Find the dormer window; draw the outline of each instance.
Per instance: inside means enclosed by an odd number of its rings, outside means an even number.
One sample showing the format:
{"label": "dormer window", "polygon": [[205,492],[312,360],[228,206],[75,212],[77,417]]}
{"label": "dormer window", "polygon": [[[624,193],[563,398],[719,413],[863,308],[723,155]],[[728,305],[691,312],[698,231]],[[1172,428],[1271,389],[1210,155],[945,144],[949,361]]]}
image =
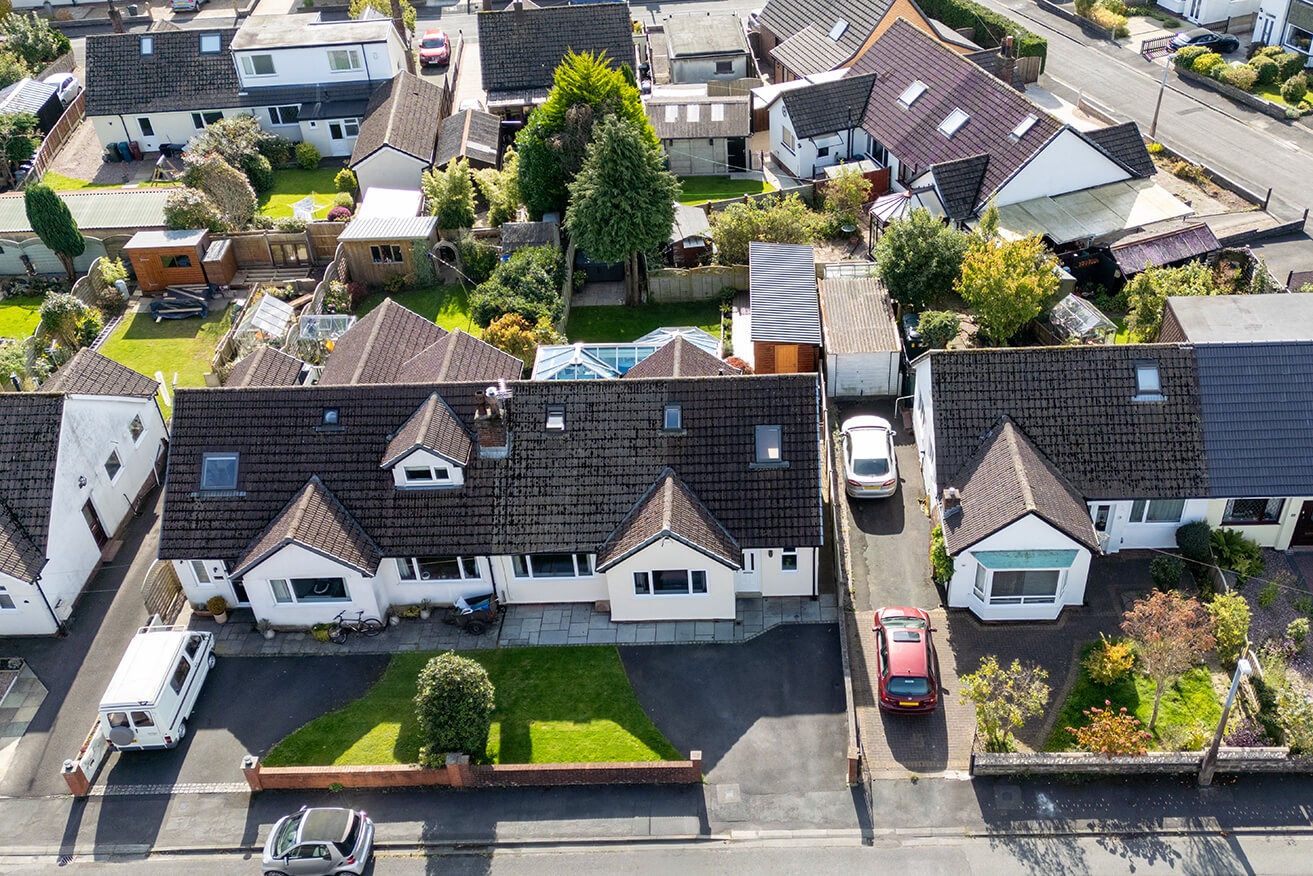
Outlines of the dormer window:
{"label": "dormer window", "polygon": [[677,431],[682,430],[682,407],[678,404],[668,404],[664,406],[663,421],[663,429],[666,431]]}
{"label": "dormer window", "polygon": [[450,469],[440,466],[431,465],[427,466],[405,466],[402,471],[406,484],[417,486],[427,486],[450,483],[451,479]]}
{"label": "dormer window", "polygon": [[897,102],[905,108],[910,108],[915,101],[929,88],[924,82],[915,79],[900,95]]}
{"label": "dormer window", "polygon": [[547,431],[557,431],[561,432],[565,431],[565,405],[547,405],[545,427]]}
{"label": "dormer window", "polygon": [[1165,398],[1162,392],[1161,378],[1157,362],[1147,361],[1137,361],[1135,364],[1136,394],[1132,401],[1161,401]]}
{"label": "dormer window", "polygon": [[969,120],[969,115],[964,111],[959,108],[955,108],[938,126],[938,130],[947,137],[950,138]]}
{"label": "dormer window", "polygon": [[142,55],[153,55],[153,36],[147,35],[140,36],[140,50]]}
{"label": "dormer window", "polygon": [[202,456],[201,487],[204,490],[235,490],[237,486],[239,465],[239,454],[230,453],[207,453]]}
{"label": "dormer window", "polygon": [[788,465],[782,456],[782,427],[778,425],[757,425],[755,429],[755,448],[754,467],[782,467]]}
{"label": "dormer window", "polygon": [[221,42],[219,33],[202,33],[200,36],[200,53],[218,53],[221,49]]}

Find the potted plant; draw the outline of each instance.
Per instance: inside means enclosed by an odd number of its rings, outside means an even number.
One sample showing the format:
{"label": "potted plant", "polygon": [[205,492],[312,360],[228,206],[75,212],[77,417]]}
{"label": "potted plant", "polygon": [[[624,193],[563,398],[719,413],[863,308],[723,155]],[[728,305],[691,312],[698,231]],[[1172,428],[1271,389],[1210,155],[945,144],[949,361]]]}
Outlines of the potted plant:
{"label": "potted plant", "polygon": [[430,618],[432,610],[432,602],[428,599],[423,599],[419,605],[419,617],[423,620],[427,620]]}
{"label": "potted plant", "polygon": [[272,640],[275,635],[275,631],[271,622],[267,619],[260,619],[256,625],[258,630],[266,640]]}
{"label": "potted plant", "polygon": [[390,608],[387,613],[387,621],[390,626],[396,626],[400,624],[401,614],[396,609]]}
{"label": "potted plant", "polygon": [[321,642],[328,642],[331,625],[327,623],[315,623],[310,629],[310,633],[315,640]]}
{"label": "potted plant", "polygon": [[216,623],[222,624],[226,623],[227,619],[228,605],[225,598],[220,595],[216,595],[207,600],[206,605],[207,610],[212,614]]}

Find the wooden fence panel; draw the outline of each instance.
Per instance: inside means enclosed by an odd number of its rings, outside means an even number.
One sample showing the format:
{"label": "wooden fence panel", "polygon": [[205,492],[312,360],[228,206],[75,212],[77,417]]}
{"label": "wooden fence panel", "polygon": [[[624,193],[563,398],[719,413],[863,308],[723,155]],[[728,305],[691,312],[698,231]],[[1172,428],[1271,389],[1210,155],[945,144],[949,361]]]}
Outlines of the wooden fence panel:
{"label": "wooden fence panel", "polygon": [[1041,71],[1043,59],[1035,55],[1015,58],[1015,72],[1022,82],[1029,84],[1037,82]]}
{"label": "wooden fence panel", "polygon": [[739,290],[748,290],[748,266],[707,266],[688,269],[664,269],[650,272],[648,276],[648,297],[650,303],[667,303],[672,302],[718,300],[724,287],[731,286]]}
{"label": "wooden fence panel", "polygon": [[306,233],[309,240],[312,260],[317,264],[331,261],[334,257],[338,247],[338,238],[345,229],[347,223],[339,222],[312,222],[307,224]]}
{"label": "wooden fence panel", "polygon": [[158,614],[166,625],[173,625],[186,602],[180,580],[172,562],[157,560],[152,565],[147,574],[141,590],[143,601],[148,613],[153,615]]}
{"label": "wooden fence panel", "polygon": [[86,92],[84,89],[65,110],[57,123],[38,148],[32,162],[32,168],[24,183],[39,181],[62,146],[85,115]]}

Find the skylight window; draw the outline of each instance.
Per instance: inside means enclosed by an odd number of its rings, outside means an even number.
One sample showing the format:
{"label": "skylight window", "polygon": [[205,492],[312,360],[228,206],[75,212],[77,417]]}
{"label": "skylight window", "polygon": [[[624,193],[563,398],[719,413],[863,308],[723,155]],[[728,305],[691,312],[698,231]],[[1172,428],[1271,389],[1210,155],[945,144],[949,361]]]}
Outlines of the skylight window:
{"label": "skylight window", "polygon": [[204,33],[200,35],[200,53],[215,53],[219,52],[221,47],[220,36],[218,33]]}
{"label": "skylight window", "polygon": [[924,82],[915,79],[901,94],[898,99],[898,103],[905,108],[910,108],[915,101],[929,88]]}
{"label": "skylight window", "polygon": [[340,412],[338,408],[324,408],[322,415],[322,425],[327,426],[336,426],[340,425]]}
{"label": "skylight window", "polygon": [[670,123],[678,122],[680,105],[674,104],[670,104],[665,107],[665,122]]}
{"label": "skylight window", "polygon": [[667,431],[677,431],[682,429],[682,409],[680,404],[667,404],[664,406],[663,425],[663,429]]}
{"label": "skylight window", "polygon": [[839,19],[834,24],[828,34],[828,38],[832,41],[837,42],[847,30],[848,24],[845,20]]}
{"label": "skylight window", "polygon": [[140,47],[142,55],[149,55],[153,54],[153,36],[145,35],[140,38]]}
{"label": "skylight window", "polygon": [[545,428],[549,431],[565,431],[565,409],[564,405],[548,405],[546,415]]}
{"label": "skylight window", "polygon": [[237,453],[209,453],[203,454],[201,477],[201,488],[205,490],[235,490],[237,485],[239,458]]}
{"label": "skylight window", "polygon": [[1157,363],[1150,361],[1139,361],[1135,363],[1136,395],[1133,401],[1159,401],[1163,400],[1161,377]]}
{"label": "skylight window", "polygon": [[1035,124],[1038,120],[1036,115],[1029,114],[1014,127],[1010,134],[1010,139],[1015,142],[1020,140]]}
{"label": "skylight window", "polygon": [[755,462],[760,465],[778,465],[782,463],[782,427],[778,425],[757,425],[755,429]]}
{"label": "skylight window", "polygon": [[947,137],[951,138],[969,119],[969,115],[959,108],[955,108],[941,123],[938,127],[938,130]]}

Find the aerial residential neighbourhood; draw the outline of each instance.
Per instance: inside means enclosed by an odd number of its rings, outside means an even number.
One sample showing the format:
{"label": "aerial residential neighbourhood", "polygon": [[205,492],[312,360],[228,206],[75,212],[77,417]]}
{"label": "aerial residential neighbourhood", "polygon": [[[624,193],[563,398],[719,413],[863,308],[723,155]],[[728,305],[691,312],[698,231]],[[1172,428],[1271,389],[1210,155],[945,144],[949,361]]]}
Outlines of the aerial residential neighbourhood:
{"label": "aerial residential neighbourhood", "polygon": [[952,874],[1306,874],[1313,831],[1313,240],[1313,4],[1305,0],[873,0],[429,0],[147,0],[135,3],[19,0],[0,17],[0,872],[386,874],[926,872]]}

